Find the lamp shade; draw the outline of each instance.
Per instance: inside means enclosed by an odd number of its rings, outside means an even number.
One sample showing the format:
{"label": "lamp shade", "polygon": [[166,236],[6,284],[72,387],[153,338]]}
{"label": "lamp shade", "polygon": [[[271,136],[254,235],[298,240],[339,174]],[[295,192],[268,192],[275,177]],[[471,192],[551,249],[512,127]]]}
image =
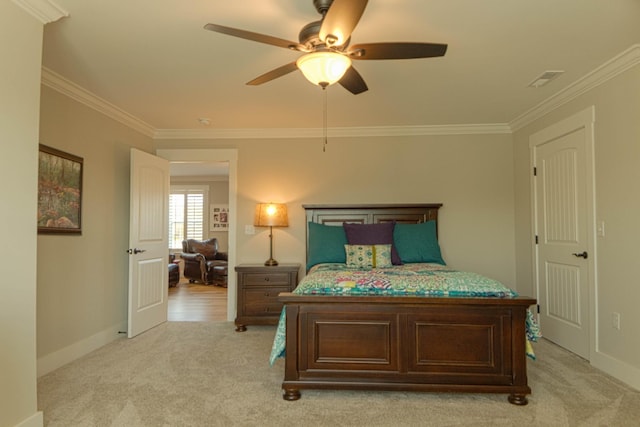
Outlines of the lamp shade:
{"label": "lamp shade", "polygon": [[342,78],[347,70],[351,65],[351,59],[344,55],[333,52],[321,51],[307,54],[299,58],[296,62],[297,67],[301,70],[304,75],[311,83],[322,86],[327,86],[336,83]]}
{"label": "lamp shade", "polygon": [[254,226],[269,227],[284,227],[288,226],[288,221],[287,208],[285,204],[273,203],[260,203],[256,205],[254,221]]}

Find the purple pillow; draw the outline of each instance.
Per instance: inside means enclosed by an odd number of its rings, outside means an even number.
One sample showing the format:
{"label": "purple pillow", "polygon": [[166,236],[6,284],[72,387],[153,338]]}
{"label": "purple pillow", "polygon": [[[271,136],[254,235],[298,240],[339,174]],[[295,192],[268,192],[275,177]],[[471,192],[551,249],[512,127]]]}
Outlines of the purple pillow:
{"label": "purple pillow", "polygon": [[393,235],[395,224],[394,222],[386,222],[388,223],[368,224],[360,224],[344,223],[343,225],[348,243],[352,245],[364,245],[387,244],[392,244],[391,251],[392,264],[401,266],[402,262],[393,243]]}

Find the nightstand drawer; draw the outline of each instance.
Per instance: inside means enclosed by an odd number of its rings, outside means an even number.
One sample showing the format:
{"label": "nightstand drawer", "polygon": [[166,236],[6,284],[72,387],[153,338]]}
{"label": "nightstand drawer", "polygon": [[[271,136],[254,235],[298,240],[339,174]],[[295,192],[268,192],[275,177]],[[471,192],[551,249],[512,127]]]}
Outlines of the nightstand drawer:
{"label": "nightstand drawer", "polygon": [[241,332],[246,330],[246,325],[277,325],[282,310],[283,304],[278,301],[278,294],[285,292],[291,292],[297,285],[297,280],[300,264],[282,264],[277,266],[251,265],[246,264],[237,266],[235,270],[237,274],[237,313],[235,321],[236,331]]}
{"label": "nightstand drawer", "polygon": [[277,298],[279,293],[284,292],[289,292],[289,289],[286,285],[281,287],[257,288],[245,288],[243,291],[243,302],[245,306],[254,305],[259,305],[278,304]]}
{"label": "nightstand drawer", "polygon": [[[277,296],[280,291],[276,292],[269,292],[269,296],[264,296],[264,293],[252,292],[245,292],[244,295],[245,300],[243,302],[243,314],[246,316],[272,316],[276,315],[279,316],[284,305],[277,300]],[[286,290],[281,291],[286,293]]]}
{"label": "nightstand drawer", "polygon": [[244,273],[244,285],[290,285],[290,275],[286,273]]}

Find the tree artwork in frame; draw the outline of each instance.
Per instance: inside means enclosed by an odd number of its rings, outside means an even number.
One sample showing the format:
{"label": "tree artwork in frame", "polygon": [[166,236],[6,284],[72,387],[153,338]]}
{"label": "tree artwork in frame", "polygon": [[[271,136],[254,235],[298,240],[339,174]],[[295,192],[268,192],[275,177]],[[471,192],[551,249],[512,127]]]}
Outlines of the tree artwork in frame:
{"label": "tree artwork in frame", "polygon": [[81,234],[82,188],[83,164],[83,158],[40,144],[39,149],[38,180],[38,210],[37,215],[38,233],[45,234]]}

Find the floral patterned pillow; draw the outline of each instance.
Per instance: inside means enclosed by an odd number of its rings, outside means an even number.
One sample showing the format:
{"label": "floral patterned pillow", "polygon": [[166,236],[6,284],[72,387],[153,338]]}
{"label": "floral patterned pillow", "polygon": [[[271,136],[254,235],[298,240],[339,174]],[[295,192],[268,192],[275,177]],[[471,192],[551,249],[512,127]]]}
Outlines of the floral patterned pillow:
{"label": "floral patterned pillow", "polygon": [[377,245],[353,245],[345,244],[346,262],[347,266],[351,268],[388,268],[392,266],[391,257],[391,244]]}

